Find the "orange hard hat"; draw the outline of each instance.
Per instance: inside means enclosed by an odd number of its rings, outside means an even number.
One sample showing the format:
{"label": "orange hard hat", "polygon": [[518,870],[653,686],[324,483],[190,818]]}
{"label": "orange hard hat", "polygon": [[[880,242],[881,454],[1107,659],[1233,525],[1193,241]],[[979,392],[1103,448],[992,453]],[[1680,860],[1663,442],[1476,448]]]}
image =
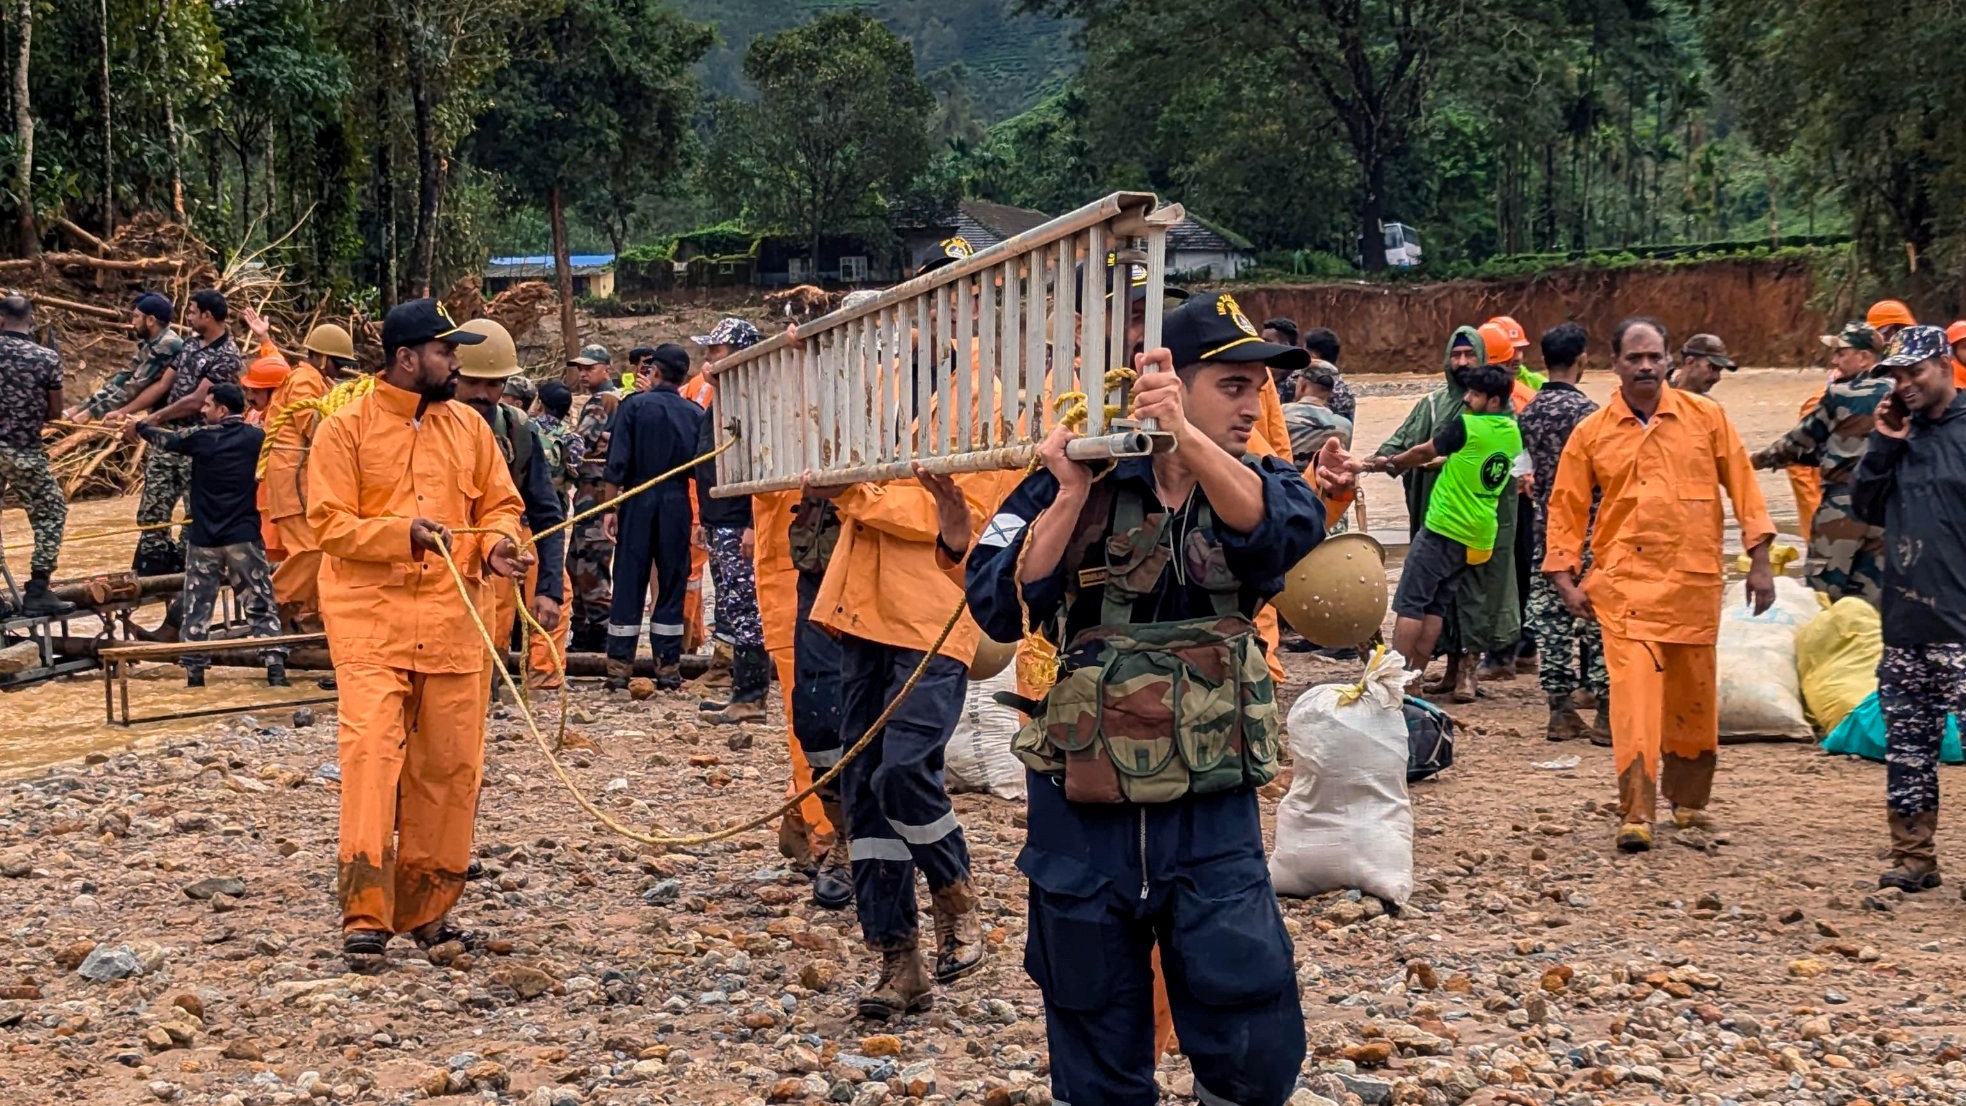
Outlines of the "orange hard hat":
{"label": "orange hard hat", "polygon": [[1903,302],[1895,300],[1880,300],[1868,309],[1865,320],[1867,324],[1875,328],[1890,325],[1910,326],[1916,325],[1916,321],[1910,310]]}
{"label": "orange hard hat", "polygon": [[1500,328],[1509,336],[1512,346],[1517,349],[1525,349],[1529,347],[1530,342],[1524,327],[1510,316],[1502,315],[1488,319],[1488,324],[1494,325]]}
{"label": "orange hard hat", "polygon": [[1492,321],[1478,327],[1478,333],[1482,338],[1486,363],[1490,365],[1507,367],[1514,364],[1516,360],[1516,349],[1509,333],[1505,328]]}
{"label": "orange hard hat", "polygon": [[1955,345],[1966,340],[1966,319],[1955,321],[1948,326],[1945,333],[1948,344]]}
{"label": "orange hard hat", "polygon": [[252,361],[240,379],[241,387],[251,389],[274,389],[284,382],[291,370],[285,359],[277,356],[264,356]]}

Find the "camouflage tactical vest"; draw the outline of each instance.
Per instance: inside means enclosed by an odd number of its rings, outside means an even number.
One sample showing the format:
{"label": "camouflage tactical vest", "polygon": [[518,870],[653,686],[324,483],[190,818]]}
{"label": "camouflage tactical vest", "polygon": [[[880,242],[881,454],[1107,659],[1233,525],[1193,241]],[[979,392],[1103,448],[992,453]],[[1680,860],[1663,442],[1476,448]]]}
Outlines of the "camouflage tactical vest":
{"label": "camouflage tactical vest", "polygon": [[[1260,785],[1275,777],[1281,726],[1272,681],[1254,623],[1237,609],[1240,582],[1230,572],[1207,505],[1177,552],[1168,532],[1174,514],[1165,511],[1149,516],[1142,496],[1129,490],[1111,498],[1112,533],[1104,539],[1103,567],[1091,566],[1091,552],[1108,513],[1089,502],[1078,536],[1067,551],[1067,612],[1083,587],[1100,586],[1101,624],[1076,633],[1060,654],[1061,677],[1013,742],[1017,757],[1036,771],[1062,775],[1068,800],[1093,803],[1154,803]],[[1154,593],[1178,554],[1180,575],[1209,592],[1215,615],[1154,624],[1133,622],[1134,603]]]}
{"label": "camouflage tactical vest", "polygon": [[523,494],[528,485],[527,478],[536,438],[528,418],[517,415],[507,404],[499,403],[496,407],[496,416],[491,423],[495,438],[514,484]]}
{"label": "camouflage tactical vest", "polygon": [[794,565],[800,572],[812,575],[823,575],[839,538],[841,525],[837,510],[829,500],[810,496],[801,499],[795,511],[788,533],[790,553]]}

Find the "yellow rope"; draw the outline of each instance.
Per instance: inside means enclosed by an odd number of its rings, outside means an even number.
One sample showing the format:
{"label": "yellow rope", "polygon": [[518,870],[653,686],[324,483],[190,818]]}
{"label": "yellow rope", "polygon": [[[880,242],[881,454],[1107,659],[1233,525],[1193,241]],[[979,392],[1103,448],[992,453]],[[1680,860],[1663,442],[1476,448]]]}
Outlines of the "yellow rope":
{"label": "yellow rope", "polygon": [[[832,780],[867,747],[914,688],[963,615],[967,603],[959,603],[920,662],[891,701],[860,738],[842,755],[841,759],[807,787],[767,814],[711,832],[680,836],[648,835],[618,822],[590,800],[570,776],[539,729],[538,724],[505,663],[504,656],[472,599],[464,578],[447,548],[438,550],[484,642],[498,676],[512,692],[529,731],[554,772],[580,808],[613,832],[643,844],[664,847],[689,847],[734,837],[769,824],[795,807]],[[563,702],[561,724],[564,733],[565,709]]]}
{"label": "yellow rope", "polygon": [[[539,540],[614,508],[619,503],[720,455],[736,444],[739,439],[732,435],[723,445],[628,489],[614,497],[569,517],[561,522],[547,527],[532,535],[525,544],[536,545]],[[483,528],[453,528],[453,534],[480,534],[493,532]]]}
{"label": "yellow rope", "polygon": [[[192,520],[188,518],[184,518],[117,529],[64,536],[62,540],[64,545],[90,540],[156,531],[189,524]],[[34,542],[29,541],[6,544],[4,550],[17,550],[33,548]]]}
{"label": "yellow rope", "polygon": [[[1053,404],[1060,424],[1074,430],[1082,428],[1089,418],[1089,399],[1084,392],[1073,391],[1061,394],[1054,399]],[[1137,370],[1125,367],[1116,367],[1105,374],[1102,381],[1102,393],[1122,389],[1138,378]],[[1123,406],[1116,404],[1104,404],[1105,419],[1110,421],[1119,417],[1123,412]]]}
{"label": "yellow rope", "polygon": [[368,374],[362,374],[338,384],[321,397],[293,402],[284,406],[268,420],[264,428],[264,438],[255,471],[256,478],[263,478],[273,445],[274,438],[285,425],[300,413],[308,411],[320,412],[324,417],[340,410],[355,400],[373,391],[376,377]]}

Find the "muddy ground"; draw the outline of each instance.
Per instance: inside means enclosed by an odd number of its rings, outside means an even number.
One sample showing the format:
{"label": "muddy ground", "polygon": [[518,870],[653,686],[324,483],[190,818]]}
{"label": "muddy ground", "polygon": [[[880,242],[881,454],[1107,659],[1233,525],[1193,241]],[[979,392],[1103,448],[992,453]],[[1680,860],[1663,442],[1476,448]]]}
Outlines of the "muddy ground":
{"label": "muddy ground", "polygon": [[[341,975],[333,887],[337,787],[332,711],[297,729],[290,708],[274,708],[124,745],[133,734],[104,730],[96,752],[43,767],[17,747],[0,803],[0,887],[11,908],[0,950],[0,1098],[7,1102],[224,1103],[487,1101],[538,1103],[1046,1103],[1046,1052],[1037,995],[1020,967],[1024,882],[1011,864],[1022,838],[1020,805],[980,795],[957,796],[995,949],[987,970],[942,992],[935,1011],[883,1028],[852,1021],[852,997],[873,971],[850,917],[812,908],[805,880],[764,831],[715,845],[659,854],[610,835],[571,804],[518,719],[492,721],[478,840],[487,878],[471,883],[456,916],[502,942],[474,963],[435,967],[404,943],[381,977]],[[1873,893],[1883,836],[1882,767],[1824,757],[1806,745],[1732,746],[1722,752],[1713,831],[1666,831],[1650,856],[1614,855],[1609,750],[1543,741],[1541,694],[1520,679],[1453,713],[1461,727],[1455,768],[1414,788],[1417,895],[1399,917],[1343,895],[1285,903],[1312,1044],[1297,1103],[1932,1102],[1966,1102],[1965,906],[1949,888],[1908,900]],[[720,825],[766,810],[782,792],[787,757],[777,703],[767,724],[734,731],[697,726],[691,698],[631,699],[583,686],[574,695],[572,774],[617,819],[679,833]],[[1800,401],[1804,377],[1744,373],[1730,402],[1755,442]],[[101,708],[91,684],[0,697],[0,741],[21,720]],[[1286,694],[1354,675],[1357,666],[1288,653]],[[1368,399],[1360,442],[1372,444],[1406,404]],[[1193,1102],[1186,1063],[1172,1056],[1161,1067],[1169,1102]]]}

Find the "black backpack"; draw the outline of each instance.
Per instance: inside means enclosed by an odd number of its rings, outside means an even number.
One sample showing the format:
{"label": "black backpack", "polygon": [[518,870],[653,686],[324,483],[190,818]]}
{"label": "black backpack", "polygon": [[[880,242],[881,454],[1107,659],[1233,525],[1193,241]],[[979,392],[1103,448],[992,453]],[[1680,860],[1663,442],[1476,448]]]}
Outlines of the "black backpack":
{"label": "black backpack", "polygon": [[1406,776],[1409,783],[1429,778],[1452,766],[1454,753],[1453,722],[1449,716],[1430,703],[1408,696],[1403,701],[1403,712],[1409,740],[1409,759]]}

